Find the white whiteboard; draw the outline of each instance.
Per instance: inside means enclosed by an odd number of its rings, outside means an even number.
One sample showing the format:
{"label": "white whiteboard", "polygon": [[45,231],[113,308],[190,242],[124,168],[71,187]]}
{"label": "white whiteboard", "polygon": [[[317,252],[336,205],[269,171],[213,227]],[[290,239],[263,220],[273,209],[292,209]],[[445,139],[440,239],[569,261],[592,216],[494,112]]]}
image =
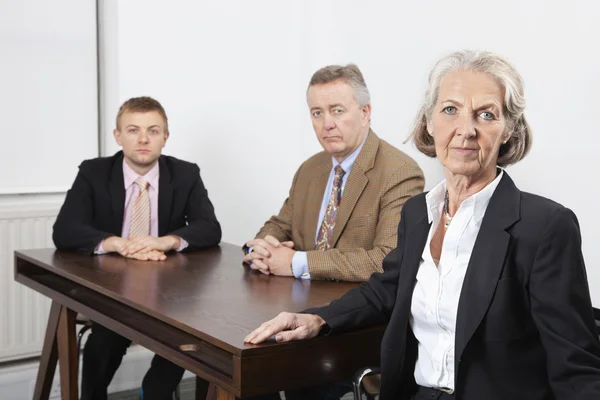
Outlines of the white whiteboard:
{"label": "white whiteboard", "polygon": [[81,161],[98,155],[98,114],[96,22],[96,0],[0,0],[0,144],[0,194],[62,192],[70,187]]}

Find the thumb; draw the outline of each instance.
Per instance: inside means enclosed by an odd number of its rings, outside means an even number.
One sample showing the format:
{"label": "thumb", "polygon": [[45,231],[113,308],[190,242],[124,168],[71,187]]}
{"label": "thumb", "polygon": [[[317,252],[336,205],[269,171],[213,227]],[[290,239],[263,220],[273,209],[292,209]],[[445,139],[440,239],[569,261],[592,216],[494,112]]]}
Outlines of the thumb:
{"label": "thumb", "polygon": [[280,243],[285,247],[292,249],[293,249],[294,245],[294,242],[292,241],[288,241]]}
{"label": "thumb", "polygon": [[277,334],[275,338],[277,342],[288,342],[294,340],[294,331],[290,330],[286,330],[288,331],[283,331]]}

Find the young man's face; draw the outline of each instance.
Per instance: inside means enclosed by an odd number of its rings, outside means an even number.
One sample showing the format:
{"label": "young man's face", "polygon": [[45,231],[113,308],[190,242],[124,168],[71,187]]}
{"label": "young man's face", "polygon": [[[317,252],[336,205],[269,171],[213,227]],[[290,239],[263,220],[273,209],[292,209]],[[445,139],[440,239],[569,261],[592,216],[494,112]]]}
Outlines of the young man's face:
{"label": "young man's face", "polygon": [[165,145],[169,135],[165,122],[161,115],[156,111],[148,112],[126,112],[121,115],[118,128],[114,130],[114,135],[117,142],[122,147],[125,159],[129,166],[137,172],[144,174],[153,167],[161,154],[162,149]]}

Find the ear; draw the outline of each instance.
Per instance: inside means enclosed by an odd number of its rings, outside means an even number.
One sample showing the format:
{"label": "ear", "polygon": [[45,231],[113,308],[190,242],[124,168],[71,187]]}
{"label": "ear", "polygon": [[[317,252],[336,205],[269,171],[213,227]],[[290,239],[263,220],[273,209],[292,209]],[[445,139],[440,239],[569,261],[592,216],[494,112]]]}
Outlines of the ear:
{"label": "ear", "polygon": [[169,139],[170,133],[167,129],[164,134],[164,142],[162,148],[163,146],[163,149],[166,144],[168,137]]}
{"label": "ear", "polygon": [[510,138],[512,134],[512,130],[510,131],[506,131],[503,136],[503,139],[502,144],[506,144]]}
{"label": "ear", "polygon": [[363,106],[361,110],[363,118],[364,120],[365,118],[367,122],[370,122],[371,118],[371,105],[369,104],[364,106]]}
{"label": "ear", "polygon": [[430,136],[433,136],[433,128],[431,122],[427,120],[425,120],[426,127],[427,131]]}
{"label": "ear", "polygon": [[113,132],[113,134],[117,143],[121,146],[122,146],[121,139],[121,133],[118,129],[114,129]]}

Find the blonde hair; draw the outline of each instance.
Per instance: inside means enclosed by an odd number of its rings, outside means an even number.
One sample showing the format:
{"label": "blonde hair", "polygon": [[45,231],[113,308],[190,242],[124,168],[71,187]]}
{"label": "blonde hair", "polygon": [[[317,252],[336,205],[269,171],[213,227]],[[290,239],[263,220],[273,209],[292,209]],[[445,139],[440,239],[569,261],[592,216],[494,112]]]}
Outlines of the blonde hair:
{"label": "blonde hair", "polygon": [[161,104],[156,100],[150,97],[144,96],[140,97],[132,98],[124,102],[119,109],[116,119],[116,124],[118,131],[120,128],[120,119],[122,115],[126,112],[134,113],[137,112],[143,112],[141,113],[156,111],[161,115],[165,122],[165,130],[168,131],[168,119],[165,111]]}

